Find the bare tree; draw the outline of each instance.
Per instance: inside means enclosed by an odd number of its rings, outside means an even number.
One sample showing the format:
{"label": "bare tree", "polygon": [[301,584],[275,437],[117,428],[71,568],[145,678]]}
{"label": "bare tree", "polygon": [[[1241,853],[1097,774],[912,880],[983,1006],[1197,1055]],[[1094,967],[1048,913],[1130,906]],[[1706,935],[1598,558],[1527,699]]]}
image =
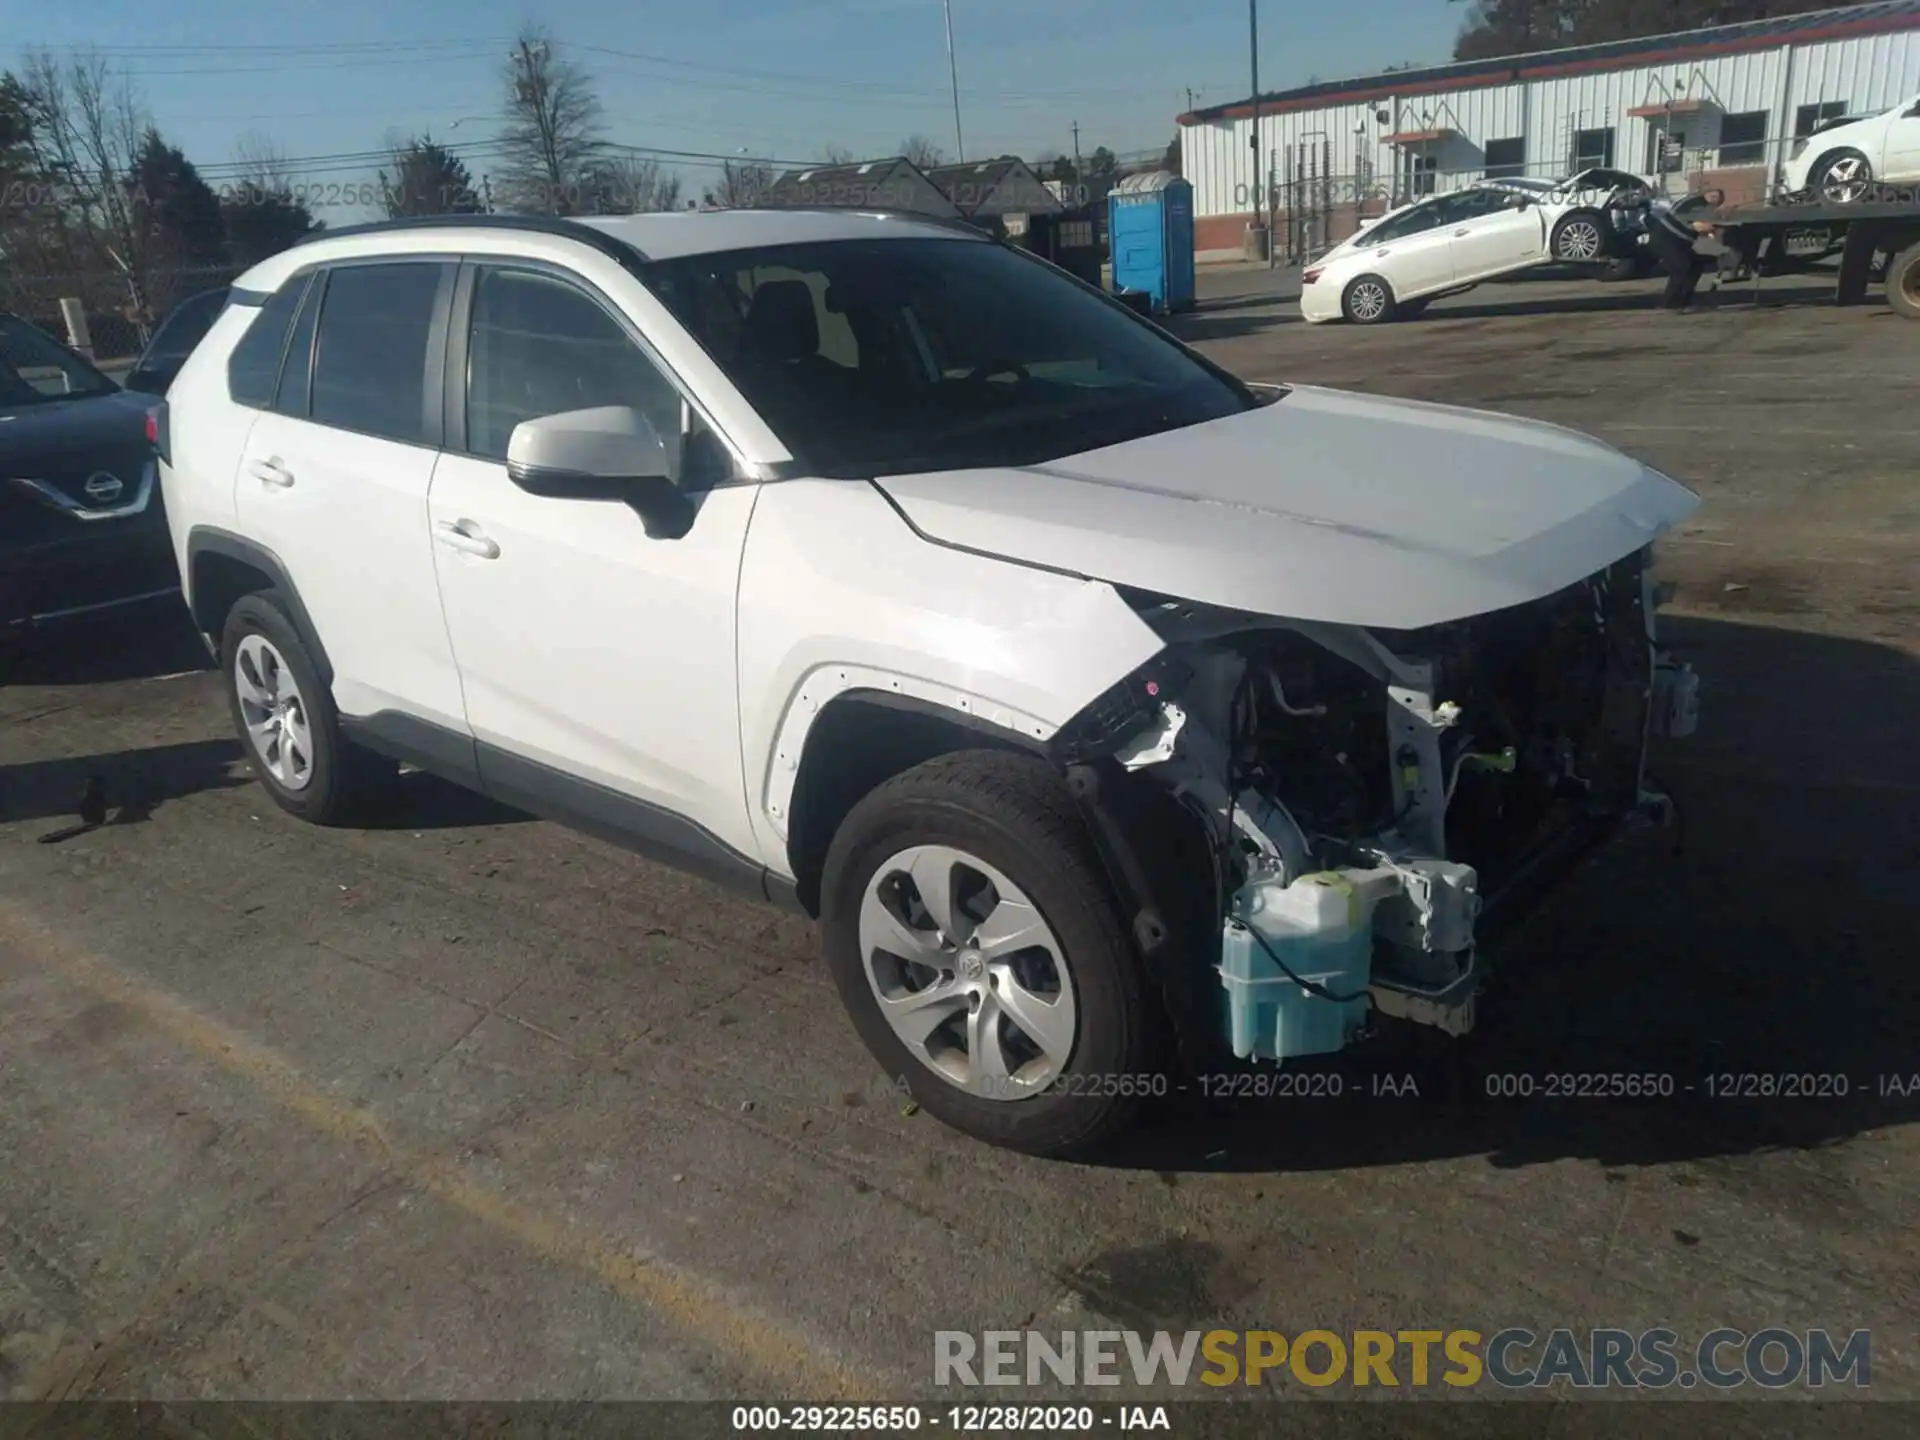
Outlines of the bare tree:
{"label": "bare tree", "polygon": [[221,203],[231,258],[238,264],[248,265],[276,253],[324,226],[312,216],[303,196],[296,193],[290,166],[277,142],[258,131],[245,133],[233,152],[238,177],[223,188]]}
{"label": "bare tree", "polygon": [[147,317],[146,279],[147,257],[134,171],[150,121],[125,76],[116,76],[109,62],[96,52],[82,52],[63,63],[44,50],[28,56],[25,83],[31,131],[47,171],[67,188],[62,229],[81,266],[107,261],[126,278],[130,316],[144,329]]}
{"label": "bare tree", "polygon": [[938,143],[923,134],[915,133],[900,143],[898,152],[917,168],[923,170],[945,164],[945,153]]}
{"label": "bare tree", "polygon": [[602,110],[589,75],[575,62],[560,57],[543,30],[529,26],[516,43],[505,71],[506,103],[501,145],[500,187],[506,208],[536,213],[567,214],[577,211],[590,166],[601,150]]}
{"label": "bare tree", "polygon": [[586,169],[582,197],[582,214],[623,215],[675,210],[680,206],[682,181],[678,174],[665,170],[657,159],[628,152],[604,155],[590,162]]}
{"label": "bare tree", "polygon": [[233,163],[243,179],[268,192],[276,193],[291,190],[291,171],[284,151],[273,138],[258,130],[250,130],[241,136],[233,151]]}
{"label": "bare tree", "polygon": [[847,165],[856,163],[857,157],[850,149],[836,145],[828,145],[822,151],[818,162],[823,165]]}
{"label": "bare tree", "polygon": [[775,178],[771,168],[757,163],[725,161],[719,180],[704,192],[707,204],[720,208],[748,208],[754,206]]}

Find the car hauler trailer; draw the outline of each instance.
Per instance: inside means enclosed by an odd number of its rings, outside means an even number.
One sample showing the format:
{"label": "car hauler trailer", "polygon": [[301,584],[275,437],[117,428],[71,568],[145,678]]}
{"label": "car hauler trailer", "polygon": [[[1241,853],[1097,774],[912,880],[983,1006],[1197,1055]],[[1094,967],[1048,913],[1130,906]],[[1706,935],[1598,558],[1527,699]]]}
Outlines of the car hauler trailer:
{"label": "car hauler trailer", "polygon": [[1888,305],[1908,319],[1920,319],[1920,189],[1881,187],[1852,202],[1817,200],[1723,208],[1703,217],[1719,227],[1724,250],[1722,275],[1743,273],[1753,278],[1804,271],[1837,254],[1840,258],[1835,303],[1851,306],[1865,302],[1869,281],[1879,273]]}

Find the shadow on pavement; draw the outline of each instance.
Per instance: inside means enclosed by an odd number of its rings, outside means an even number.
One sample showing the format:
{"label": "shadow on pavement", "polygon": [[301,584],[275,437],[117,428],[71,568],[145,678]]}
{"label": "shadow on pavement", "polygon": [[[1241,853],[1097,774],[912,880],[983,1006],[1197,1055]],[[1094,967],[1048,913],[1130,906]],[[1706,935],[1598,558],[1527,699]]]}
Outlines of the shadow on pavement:
{"label": "shadow on pavement", "polygon": [[[1874,1127],[1920,1119],[1920,968],[1913,959],[1920,904],[1909,878],[1920,874],[1920,768],[1912,759],[1911,717],[1920,713],[1920,661],[1892,647],[1709,619],[1666,617],[1666,635],[1703,673],[1702,729],[1656,754],[1653,772],[1679,803],[1685,848],[1676,856],[1674,834],[1641,833],[1586,870],[1496,957],[1499,966],[1476,1032],[1462,1043],[1423,1031],[1421,1055],[1347,1056],[1313,1067],[1338,1097],[1201,1100],[1193,1093],[1171,1099],[1105,1163],[1158,1170],[1316,1170],[1481,1155],[1503,1168],[1576,1158],[1622,1167],[1825,1145]],[[1545,1098],[1551,1086],[1606,1090],[1613,1076],[1670,1077],[1672,1094],[1643,1099]],[[1774,1169],[1767,1184],[1821,1183]]]}
{"label": "shadow on pavement", "polygon": [[[1629,291],[1611,287],[1598,293],[1531,299],[1494,300],[1500,287],[1490,285],[1473,293],[1475,298],[1468,303],[1440,302],[1422,318],[1425,322],[1509,316],[1595,313],[1660,310],[1661,289],[1652,287]],[[1767,287],[1756,293],[1747,285],[1731,285],[1715,291],[1702,290],[1696,301],[1700,313],[1731,309],[1777,308],[1834,304],[1834,285],[1824,284]]]}
{"label": "shadow on pavement", "polygon": [[0,653],[0,684],[41,685],[87,685],[139,679],[213,668],[213,663],[183,604],[157,604],[108,619],[77,621],[13,638]]}
{"label": "shadow on pavement", "polygon": [[[49,760],[0,765],[0,825],[33,820],[80,821],[92,795],[105,807],[113,824],[145,822],[165,803],[202,792],[257,784],[238,739],[217,739]],[[398,775],[392,789],[358,826],[369,830],[433,830],[521,823],[533,818],[457,785],[418,771]]]}

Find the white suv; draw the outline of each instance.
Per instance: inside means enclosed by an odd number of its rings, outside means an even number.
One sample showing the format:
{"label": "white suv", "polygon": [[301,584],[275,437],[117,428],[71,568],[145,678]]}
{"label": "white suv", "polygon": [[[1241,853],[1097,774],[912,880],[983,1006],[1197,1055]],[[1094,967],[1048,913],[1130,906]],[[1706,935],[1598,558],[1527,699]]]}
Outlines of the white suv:
{"label": "white suv", "polygon": [[1465,1030],[1504,897],[1659,799],[1642,784],[1646,734],[1689,724],[1693,677],[1654,647],[1645,561],[1652,538],[1695,508],[1690,491],[1602,444],[1546,424],[1310,388],[1246,386],[1092,287],[967,227],[885,214],[741,211],[573,221],[491,217],[374,226],[320,236],[251,269],[153,417],[167,511],[193,615],[217,651],[249,757],[278,805],[315,823],[346,823],[403,761],[818,917],[831,971],[863,1041],[931,1114],[997,1143],[1058,1154],[1106,1137],[1185,1066],[1321,1054],[1411,1023]]}

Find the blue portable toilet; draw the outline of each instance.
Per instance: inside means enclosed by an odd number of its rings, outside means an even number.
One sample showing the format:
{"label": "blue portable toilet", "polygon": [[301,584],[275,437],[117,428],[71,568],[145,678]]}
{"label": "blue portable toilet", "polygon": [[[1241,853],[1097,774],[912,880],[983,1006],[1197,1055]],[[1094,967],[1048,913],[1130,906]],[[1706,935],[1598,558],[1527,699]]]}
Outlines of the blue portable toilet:
{"label": "blue portable toilet", "polygon": [[1115,292],[1137,291],[1149,294],[1156,314],[1190,309],[1195,299],[1195,261],[1192,187],[1187,181],[1164,170],[1133,175],[1120,181],[1109,194],[1109,243]]}

